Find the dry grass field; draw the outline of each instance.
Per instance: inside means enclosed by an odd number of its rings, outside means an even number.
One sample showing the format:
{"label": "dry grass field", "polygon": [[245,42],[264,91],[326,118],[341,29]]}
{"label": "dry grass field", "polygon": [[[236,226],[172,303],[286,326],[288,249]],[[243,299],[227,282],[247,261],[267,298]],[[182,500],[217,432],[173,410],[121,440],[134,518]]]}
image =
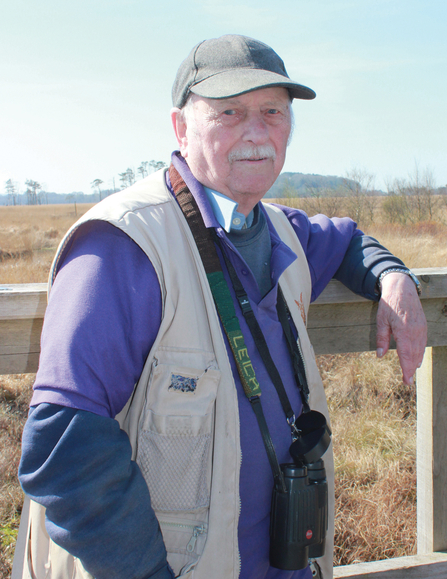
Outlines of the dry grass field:
{"label": "dry grass field", "polygon": [[336,477],[336,513],[335,560],[338,565],[416,554],[416,427],[415,390],[403,384],[400,378],[400,369],[395,352],[390,352],[383,360],[377,361],[373,352],[368,353],[318,357],[318,362],[328,398],[332,422]]}
{"label": "dry grass field", "polygon": [[447,225],[435,222],[424,222],[422,223],[401,226],[403,225],[378,225],[374,224],[363,227],[364,232],[377,239],[412,268],[435,267],[445,267],[447,264]]}
{"label": "dry grass field", "polygon": [[[415,390],[402,384],[396,355],[391,351],[383,360],[377,361],[373,353],[320,356],[318,361],[331,408],[336,469],[336,565],[414,554],[416,541]],[[73,205],[28,207],[0,207],[0,284],[38,282],[46,282],[53,254],[64,232],[89,206],[77,206],[77,217]],[[13,551],[20,514],[22,496],[16,476],[20,452],[20,438],[34,375],[0,376],[0,561],[0,579],[5,579],[10,576]],[[433,222],[403,226],[382,224],[359,224],[367,233],[377,238],[411,267],[447,266],[447,226]]]}
{"label": "dry grass field", "polygon": [[92,206],[87,204],[77,204],[75,212],[75,206],[71,204],[63,204],[59,205],[21,206],[10,206],[0,207],[0,284],[46,282],[50,266],[56,249],[64,234],[71,225]]}

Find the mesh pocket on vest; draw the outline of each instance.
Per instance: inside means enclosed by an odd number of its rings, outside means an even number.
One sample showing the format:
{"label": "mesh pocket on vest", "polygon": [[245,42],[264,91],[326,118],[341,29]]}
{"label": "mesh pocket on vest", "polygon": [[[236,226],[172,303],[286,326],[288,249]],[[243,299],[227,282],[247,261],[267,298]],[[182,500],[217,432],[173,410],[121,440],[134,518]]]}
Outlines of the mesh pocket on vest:
{"label": "mesh pocket on vest", "polygon": [[149,431],[142,431],[139,436],[138,455],[137,461],[141,469],[149,488],[153,509],[167,512],[182,511],[189,511],[208,507],[210,499],[207,486],[207,459],[210,447],[211,435],[205,434],[190,436],[184,434],[172,435],[164,435]]}

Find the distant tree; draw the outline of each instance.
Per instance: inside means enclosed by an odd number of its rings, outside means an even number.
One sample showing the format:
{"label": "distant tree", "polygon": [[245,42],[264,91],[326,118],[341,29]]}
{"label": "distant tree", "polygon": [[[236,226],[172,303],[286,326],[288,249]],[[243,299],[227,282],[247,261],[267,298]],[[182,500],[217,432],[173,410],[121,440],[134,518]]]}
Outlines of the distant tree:
{"label": "distant tree", "polygon": [[148,176],[148,167],[149,163],[148,161],[144,161],[143,163],[142,161],[140,167],[138,167],[138,172],[140,172],[142,178],[144,178]]}
{"label": "distant tree", "polygon": [[130,168],[128,168],[125,172],[121,173],[119,173],[120,180],[122,184],[122,189],[123,189],[132,185],[135,183],[135,175],[134,171]]}
{"label": "distant tree", "polygon": [[47,204],[48,206],[48,194],[47,192],[42,190],[42,191],[39,192],[37,196],[37,203],[40,205]]}
{"label": "distant tree", "polygon": [[408,222],[413,223],[424,221],[429,221],[435,219],[437,215],[437,210],[442,203],[441,199],[437,194],[433,173],[430,169],[420,170],[418,164],[415,164],[415,168],[408,179],[395,179],[392,183],[387,185],[388,193],[388,198],[384,201],[383,210],[389,222],[404,224]]}
{"label": "distant tree", "polygon": [[168,166],[166,163],[161,161],[149,160],[151,161],[145,161],[141,163],[137,170],[141,175],[142,179],[143,178],[147,177],[149,173],[153,173]]}
{"label": "distant tree", "polygon": [[97,190],[99,197],[100,202],[102,199],[102,192],[100,186],[104,182],[100,179],[96,179],[90,183],[92,188]]}
{"label": "distant tree", "polygon": [[374,183],[375,177],[363,169],[355,167],[346,173],[343,189],[346,197],[345,206],[348,215],[358,223],[360,222],[366,224],[373,222],[378,203],[378,199],[374,192]]}
{"label": "distant tree", "polygon": [[6,180],[5,189],[8,196],[8,204],[10,205],[14,205],[14,207],[17,203],[17,193],[16,186],[12,180],[13,179],[9,179],[7,182]]}
{"label": "distant tree", "polygon": [[152,170],[151,172],[155,172],[159,170],[167,167],[167,165],[166,163],[161,161],[156,161],[152,160],[150,161],[149,162],[149,166],[150,166]]}
{"label": "distant tree", "polygon": [[435,216],[439,203],[439,198],[435,196],[435,189],[436,189],[434,176],[432,170],[428,168],[422,171],[416,162],[414,169],[407,183],[409,199],[413,215],[416,217],[417,221],[432,220]]}
{"label": "distant tree", "polygon": [[37,197],[37,193],[42,187],[42,185],[36,181],[32,180],[26,180],[25,184],[27,185],[26,196],[27,194],[27,201],[28,205],[37,205],[38,200]]}
{"label": "distant tree", "polygon": [[387,184],[387,195],[382,204],[382,210],[386,219],[389,223],[405,225],[409,219],[409,215],[410,209],[408,204],[406,195],[398,191],[396,191],[395,184]]}
{"label": "distant tree", "polygon": [[338,216],[343,213],[344,201],[344,191],[340,187],[336,189],[322,186],[324,187],[306,187],[306,195],[301,201],[300,207],[310,216],[318,214],[323,214],[330,218]]}

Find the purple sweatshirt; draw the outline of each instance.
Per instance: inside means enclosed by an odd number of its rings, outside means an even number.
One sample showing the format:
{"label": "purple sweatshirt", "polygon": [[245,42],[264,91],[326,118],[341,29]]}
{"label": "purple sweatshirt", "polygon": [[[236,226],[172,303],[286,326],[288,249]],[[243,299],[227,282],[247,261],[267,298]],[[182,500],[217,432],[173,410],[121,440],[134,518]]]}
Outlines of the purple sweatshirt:
{"label": "purple sweatshirt", "polygon": [[[47,506],[47,529],[53,540],[81,559],[89,572],[97,578],[164,579],[172,576],[158,525],[150,504],[149,492],[138,466],[130,458],[130,442],[113,418],[125,405],[138,379],[159,327],[161,316],[160,286],[152,265],[140,248],[122,232],[108,223],[91,222],[80,227],[64,253],[49,301],[42,334],[41,358],[32,401],[32,410],[24,432],[22,460],[19,473],[23,488],[33,499]],[[332,277],[336,276],[354,291],[374,300],[374,285],[378,275],[387,267],[404,266],[373,239],[363,235],[351,219],[329,219],[321,215],[310,219],[301,211],[283,207],[284,211],[297,234],[308,259],[312,284],[312,300],[318,296]],[[282,571],[270,567],[268,559],[270,502],[272,489],[272,475],[255,416],[243,391],[230,349],[225,337],[239,399],[242,459],[240,484],[241,512],[238,529],[241,560],[241,579],[310,579],[311,571]],[[297,256],[280,240],[266,215],[271,243],[271,290],[262,297],[253,274],[216,220],[202,187],[194,178],[184,160],[174,155],[173,162],[194,195],[207,227],[215,228],[224,249],[248,295],[250,302],[281,376],[296,416],[301,412],[301,402],[281,325],[276,314],[277,282],[282,273]],[[237,313],[251,359],[263,392],[263,407],[279,462],[289,462],[290,431],[277,395],[237,305]]]}

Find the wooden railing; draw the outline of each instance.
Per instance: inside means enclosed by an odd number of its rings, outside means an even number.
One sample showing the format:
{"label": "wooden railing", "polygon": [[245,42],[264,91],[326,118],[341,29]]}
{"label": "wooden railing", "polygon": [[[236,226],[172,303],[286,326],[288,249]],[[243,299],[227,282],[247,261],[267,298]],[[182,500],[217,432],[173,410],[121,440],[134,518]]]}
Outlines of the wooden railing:
{"label": "wooden railing", "polygon": [[[418,555],[376,562],[337,567],[334,571],[335,578],[366,579],[447,579],[447,267],[414,270],[423,285],[422,302],[428,323],[428,345],[423,364],[416,376],[417,392],[417,519]],[[377,304],[356,296],[334,280],[310,308],[308,326],[310,337],[317,354],[358,352],[375,350]],[[46,303],[46,284],[24,284],[20,285],[0,286],[0,374],[36,373],[40,348],[39,343]]]}

